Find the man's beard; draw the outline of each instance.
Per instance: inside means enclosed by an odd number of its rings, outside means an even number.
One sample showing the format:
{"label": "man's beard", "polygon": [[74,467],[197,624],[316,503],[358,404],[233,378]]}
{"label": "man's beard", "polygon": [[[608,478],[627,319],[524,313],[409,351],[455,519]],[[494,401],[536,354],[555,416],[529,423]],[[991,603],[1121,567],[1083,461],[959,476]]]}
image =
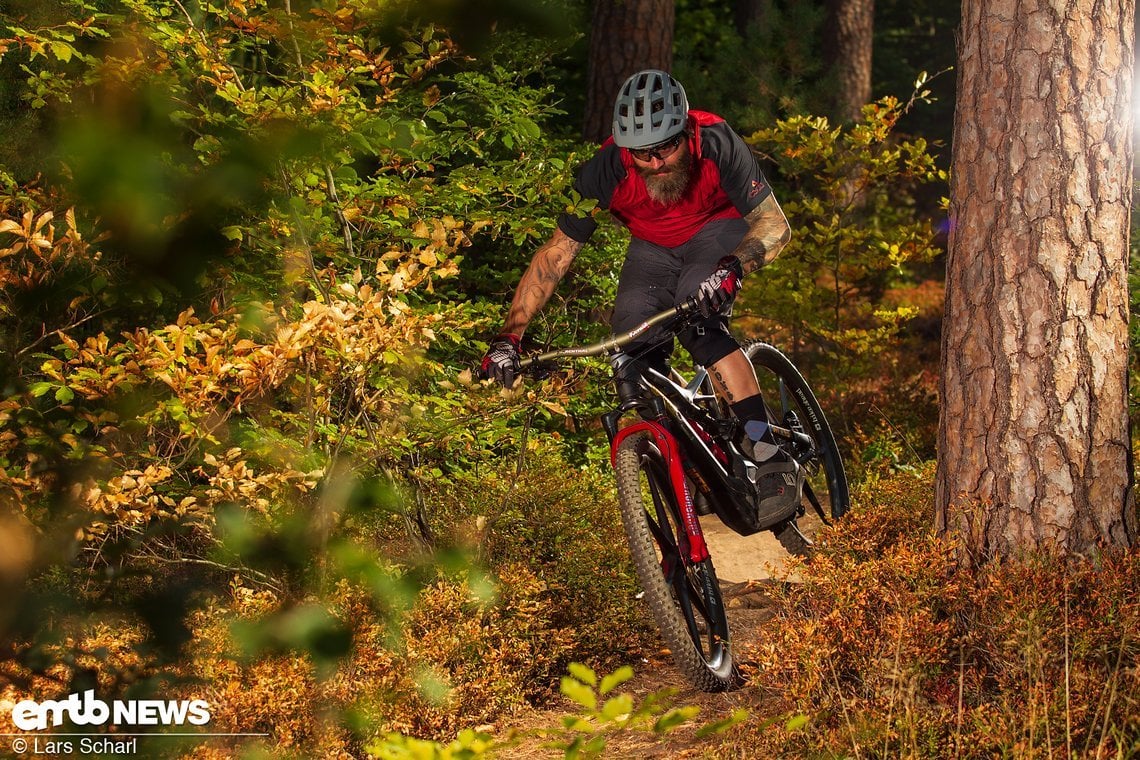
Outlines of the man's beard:
{"label": "man's beard", "polygon": [[687,150],[684,156],[672,167],[662,172],[655,172],[638,166],[638,170],[645,182],[650,198],[655,201],[662,204],[673,204],[682,198],[689,184],[691,175],[692,155]]}

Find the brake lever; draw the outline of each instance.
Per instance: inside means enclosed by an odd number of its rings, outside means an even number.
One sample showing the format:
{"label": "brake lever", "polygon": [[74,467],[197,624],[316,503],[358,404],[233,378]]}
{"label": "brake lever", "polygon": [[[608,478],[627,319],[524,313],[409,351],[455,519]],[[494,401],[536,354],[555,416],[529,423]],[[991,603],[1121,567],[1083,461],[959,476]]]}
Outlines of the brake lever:
{"label": "brake lever", "polygon": [[535,380],[545,380],[552,376],[556,371],[560,369],[560,365],[553,361],[532,361],[523,368],[523,372]]}

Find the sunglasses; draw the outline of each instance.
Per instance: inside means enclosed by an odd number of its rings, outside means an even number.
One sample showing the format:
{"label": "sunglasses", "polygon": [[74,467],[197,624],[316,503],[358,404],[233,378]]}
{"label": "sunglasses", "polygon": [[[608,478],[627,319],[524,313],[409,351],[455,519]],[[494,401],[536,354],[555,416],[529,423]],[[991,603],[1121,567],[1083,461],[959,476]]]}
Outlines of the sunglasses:
{"label": "sunglasses", "polygon": [[650,148],[640,149],[631,149],[630,152],[635,159],[646,163],[652,159],[663,160],[674,154],[685,139],[687,134],[682,132],[671,138]]}

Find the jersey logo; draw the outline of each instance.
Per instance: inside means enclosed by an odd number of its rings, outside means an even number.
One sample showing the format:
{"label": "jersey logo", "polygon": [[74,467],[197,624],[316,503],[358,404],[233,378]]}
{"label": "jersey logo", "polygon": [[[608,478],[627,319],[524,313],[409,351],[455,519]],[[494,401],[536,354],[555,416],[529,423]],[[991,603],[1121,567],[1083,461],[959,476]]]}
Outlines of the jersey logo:
{"label": "jersey logo", "polygon": [[748,195],[749,199],[754,198],[764,190],[766,184],[754,179],[751,182],[749,193]]}

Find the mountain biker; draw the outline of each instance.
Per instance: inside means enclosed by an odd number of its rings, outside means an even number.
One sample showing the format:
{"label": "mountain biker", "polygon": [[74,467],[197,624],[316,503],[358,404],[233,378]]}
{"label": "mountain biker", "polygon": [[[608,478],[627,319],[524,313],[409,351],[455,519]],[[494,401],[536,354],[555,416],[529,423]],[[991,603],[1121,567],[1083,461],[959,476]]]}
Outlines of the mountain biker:
{"label": "mountain biker", "polygon": [[[619,281],[611,324],[613,334],[628,332],[654,314],[694,298],[701,316],[678,336],[695,361],[708,369],[717,391],[744,426],[746,452],[758,463],[760,510],[784,509],[799,501],[797,464],[774,444],[753,367],[727,328],[731,307],[745,275],[771,262],[790,239],[790,227],[750,149],[720,116],[690,108],[683,87],[666,72],[649,68],[630,76],[622,86],[615,101],[612,135],[578,171],[574,188],[627,227],[632,235]],[[598,224],[592,217],[563,214],[553,235],[535,253],[518,286],[501,332],[492,340],[481,364],[481,374],[511,388],[519,372],[521,338],[530,321],[545,305]],[[672,336],[659,329],[650,331],[625,352],[656,368],[663,368],[673,350]]]}

